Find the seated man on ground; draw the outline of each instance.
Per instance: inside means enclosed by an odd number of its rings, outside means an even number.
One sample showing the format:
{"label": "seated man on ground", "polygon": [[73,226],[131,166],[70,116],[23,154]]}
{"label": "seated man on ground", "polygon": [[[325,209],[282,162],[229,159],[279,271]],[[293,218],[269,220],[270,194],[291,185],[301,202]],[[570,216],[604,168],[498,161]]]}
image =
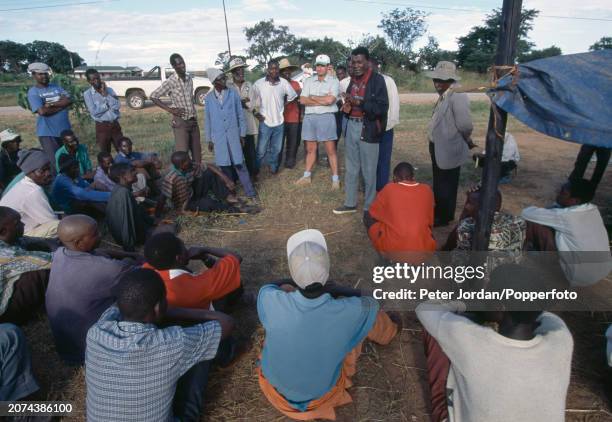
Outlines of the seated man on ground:
{"label": "seated man on ground", "polygon": [[435,251],[436,243],[432,233],[434,214],[434,206],[433,193],[428,185],[419,183],[414,180],[414,168],[407,161],[397,164],[393,172],[393,183],[387,184],[377,195],[368,212],[365,213],[364,220],[373,247],[384,257],[393,261],[408,262],[422,262],[425,257],[421,252]]}
{"label": "seated man on ground", "polygon": [[11,129],[6,129],[0,133],[0,189],[6,188],[11,182],[21,171],[17,164],[18,160],[18,155],[20,148],[20,144],[22,141],[20,135]]}
{"label": "seated man on ground", "polygon": [[[158,205],[158,215],[166,202],[170,203],[173,209],[179,212],[190,211],[234,211],[238,209],[234,206],[240,202],[233,193],[235,185],[219,168],[211,164],[202,163],[199,167],[195,168],[187,152],[177,151],[172,154],[171,159],[172,167],[164,178],[162,186],[162,196]],[[213,193],[216,199],[212,199],[208,195],[209,191]]]}
{"label": "seated man on ground", "polygon": [[24,224],[24,232],[26,236],[51,238],[56,237],[59,220],[51,207],[49,200],[43,188],[50,185],[53,181],[49,159],[41,149],[21,150],[18,164],[25,176],[14,185],[10,190],[6,191],[0,202],[0,206],[10,207],[19,213]]}
{"label": "seated man on ground", "polygon": [[522,216],[527,222],[527,249],[535,251],[559,252],[561,268],[569,282],[576,286],[584,286],[593,284],[606,277],[612,269],[608,234],[597,206],[591,203],[594,193],[593,184],[585,179],[576,179],[563,184],[556,199],[557,206],[552,208],[541,208],[533,206],[523,209]]}
{"label": "seated man on ground", "polygon": [[55,154],[56,168],[58,174],[60,171],[60,166],[59,161],[61,156],[68,155],[75,159],[78,163],[81,176],[85,179],[92,180],[94,176],[94,173],[87,149],[85,145],[79,143],[78,139],[72,130],[68,129],[61,132],[60,138],[62,139],[63,146],[58,149]]}
{"label": "seated man on ground", "polygon": [[[168,309],[164,284],[158,274],[149,269],[139,269],[123,276],[118,288],[117,303],[105,312],[87,333],[86,369],[87,403],[87,421],[100,422],[127,420],[154,421],[196,421],[200,420],[211,360],[230,359],[227,355],[230,350],[222,347],[222,340],[228,339],[234,325],[232,318],[219,312],[197,309]],[[184,328],[178,326],[158,327],[164,318],[198,321],[195,325]]]}
{"label": "seated man on ground", "polygon": [[98,220],[104,219],[106,205],[111,193],[93,190],[91,185],[80,176],[79,165],[77,161],[72,157],[68,155],[62,155],[59,160],[59,173],[54,182],[52,189],[52,196],[56,204],[64,211],[68,214],[86,214]]}
{"label": "seated man on ground", "polygon": [[0,325],[0,401],[15,401],[23,399],[37,391],[39,387],[34,377],[31,366],[31,358],[25,335],[18,327],[12,324],[6,323]]}
{"label": "seated man on ground", "polygon": [[100,316],[116,299],[115,289],[122,275],[138,267],[137,262],[130,258],[136,255],[115,251],[94,250],[98,247],[101,238],[96,221],[86,215],[72,215],[64,218],[60,223],[58,231],[59,237],[64,246],[57,249],[53,255],[49,283],[46,294],[46,310],[58,353],[66,362],[79,364],[83,363],[87,330],[97,321]]}
{"label": "seated man on ground", "polygon": [[118,153],[115,157],[115,163],[128,163],[135,167],[138,173],[143,175],[146,179],[149,187],[153,192],[158,192],[156,181],[160,179],[160,175],[159,171],[162,167],[162,163],[156,153],[146,153],[133,151],[133,144],[130,138],[124,137],[118,141],[119,149]]}
{"label": "seated man on ground", "polygon": [[[110,169],[114,162],[112,155],[109,152],[103,151],[97,154],[98,165],[94,177],[95,190],[112,192],[116,184],[110,177]],[[146,177],[138,172],[136,176],[137,180],[131,187],[131,188],[137,200],[143,199],[148,195],[149,191],[147,186]]]}
{"label": "seated man on ground", "polygon": [[48,249],[30,242],[23,235],[24,226],[18,213],[11,208],[0,206],[0,275],[0,323],[9,322],[22,325],[34,316],[44,303],[46,290],[49,278],[49,270],[51,266],[51,255]]}
{"label": "seated man on ground", "polygon": [[398,332],[398,327],[371,297],[364,297],[359,290],[328,284],[330,264],[326,243],[322,233],[316,230],[304,230],[293,235],[287,242],[288,263],[292,281],[282,281],[265,285],[260,289],[257,304],[258,316],[265,330],[265,339],[258,370],[259,384],[264,395],[275,408],[288,417],[299,420],[322,419],[335,419],[335,407],[352,402],[347,389],[352,385],[351,378],[355,373],[357,359],[360,354],[363,341],[367,339],[383,345],[389,344]]}
{"label": "seated man on ground", "polygon": [[[239,303],[243,292],[241,284],[240,264],[242,259],[239,255],[224,249],[208,247],[191,247],[187,249],[182,240],[172,233],[159,233],[148,239],[145,245],[144,252],[146,262],[142,267],[157,270],[166,285],[167,299],[170,306],[192,308],[209,309],[212,302],[214,302],[214,308],[222,310],[227,307],[231,307]],[[202,260],[208,268],[198,272],[192,272],[187,266],[192,260]]]}
{"label": "seated man on ground", "polygon": [[[572,337],[564,322],[555,314],[539,311],[491,311],[482,313],[481,318],[486,322],[498,324],[498,330],[477,323],[462,314],[467,309],[463,301],[446,302],[427,302],[419,304],[416,309],[417,316],[423,326],[424,344],[431,395],[432,418],[434,422],[449,421],[486,421],[505,422],[528,421],[564,421],[566,396],[570,378],[573,343]],[[531,291],[538,276],[532,271],[514,264],[499,266],[492,274],[490,288],[496,291],[510,287],[516,291]]]}
{"label": "seated man on ground", "polygon": [[[135,199],[132,190],[132,186],[136,180],[136,172],[133,166],[127,163],[119,163],[112,166],[110,170],[111,179],[116,183],[106,207],[106,220],[108,229],[114,240],[122,246],[125,251],[131,252],[135,251],[135,246],[143,244],[145,240],[151,233],[154,227],[158,224]],[[174,231],[172,225],[165,225],[157,228]]]}
{"label": "seated man on ground", "polygon": [[[495,212],[493,222],[491,228],[491,234],[489,244],[489,251],[522,252],[525,239],[526,222],[520,217],[501,212],[502,198],[500,190],[496,192]],[[443,251],[451,251],[456,249],[466,251],[471,251],[473,238],[477,219],[479,214],[480,200],[480,186],[476,186],[466,193],[466,201],[458,223],[449,235],[446,242],[441,249]]]}

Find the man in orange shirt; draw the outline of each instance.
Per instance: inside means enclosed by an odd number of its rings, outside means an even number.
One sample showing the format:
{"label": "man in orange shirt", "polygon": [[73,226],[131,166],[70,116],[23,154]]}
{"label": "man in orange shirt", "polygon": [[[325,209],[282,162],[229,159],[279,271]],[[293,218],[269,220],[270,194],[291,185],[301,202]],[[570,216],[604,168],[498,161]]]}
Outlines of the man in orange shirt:
{"label": "man in orange shirt", "polygon": [[384,258],[394,261],[410,262],[415,263],[424,259],[422,252],[430,252],[436,250],[436,243],[432,234],[432,228],[434,220],[434,204],[433,193],[428,185],[419,183],[414,180],[414,169],[412,165],[406,162],[400,162],[393,171],[393,183],[387,184],[377,195],[369,210],[364,217],[364,223],[368,230],[368,234],[374,247]]}
{"label": "man in orange shirt", "polygon": [[[237,304],[242,295],[243,291],[240,280],[240,265],[242,258],[238,255],[225,249],[206,247],[191,247],[187,249],[182,240],[172,233],[160,233],[151,237],[145,244],[144,252],[146,263],[142,266],[157,271],[163,279],[167,292],[167,299],[169,306],[176,307],[208,309],[213,301],[216,310],[223,310],[227,306],[233,306]],[[187,266],[191,260],[201,260],[209,268],[197,273],[189,270]]]}

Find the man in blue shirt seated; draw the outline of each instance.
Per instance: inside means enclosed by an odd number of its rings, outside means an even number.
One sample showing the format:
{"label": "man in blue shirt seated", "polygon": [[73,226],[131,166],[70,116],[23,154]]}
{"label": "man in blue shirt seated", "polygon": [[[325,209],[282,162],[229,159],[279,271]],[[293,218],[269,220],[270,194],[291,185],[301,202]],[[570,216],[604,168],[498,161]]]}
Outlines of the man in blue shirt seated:
{"label": "man in blue shirt seated", "polygon": [[335,407],[349,403],[353,400],[346,390],[352,385],[350,378],[356,372],[356,363],[363,342],[366,338],[379,344],[388,344],[395,337],[399,328],[372,297],[362,297],[359,290],[338,286],[328,282],[330,263],[325,240],[321,232],[311,229],[295,233],[287,242],[288,262],[292,280],[264,285],[260,290],[257,302],[258,316],[265,330],[265,338],[259,369],[259,383],[263,393],[273,406],[288,417],[301,420],[314,419],[335,419]]}
{"label": "man in blue shirt seated", "polygon": [[88,182],[85,181],[80,175],[78,161],[69,155],[63,155],[59,157],[59,169],[60,173],[55,180],[52,189],[52,196],[56,204],[64,211],[69,214],[86,214],[98,220],[104,219],[105,213],[106,203],[110,197],[110,192],[105,192],[93,190]]}
{"label": "man in blue shirt seated", "polygon": [[[223,339],[228,339],[234,326],[232,318],[220,312],[199,309],[167,308],[166,291],[162,279],[155,271],[148,269],[138,269],[124,275],[119,283],[116,306],[109,308],[88,332],[86,354],[87,420],[93,422],[127,420],[152,421],[196,421],[200,418],[211,360],[229,352],[222,347]],[[198,323],[189,327],[170,326],[162,329],[160,325],[169,320],[190,320]]]}
{"label": "man in blue shirt seated", "polygon": [[147,181],[147,185],[151,191],[151,195],[155,196],[159,193],[159,189],[157,185],[161,177],[159,171],[162,167],[162,163],[156,154],[143,152],[133,151],[133,144],[130,138],[124,137],[118,141],[119,150],[114,160],[115,164],[123,163],[127,163],[136,168],[138,174],[144,175]]}

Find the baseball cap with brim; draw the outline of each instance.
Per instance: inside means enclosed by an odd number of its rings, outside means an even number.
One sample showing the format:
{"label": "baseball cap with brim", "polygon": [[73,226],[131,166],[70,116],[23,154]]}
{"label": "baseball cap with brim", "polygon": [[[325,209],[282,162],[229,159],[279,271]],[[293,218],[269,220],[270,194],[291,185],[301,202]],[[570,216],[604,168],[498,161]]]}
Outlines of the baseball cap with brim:
{"label": "baseball cap with brim", "polygon": [[288,239],[287,246],[287,253],[290,273],[293,280],[301,289],[305,289],[312,284],[319,283],[324,286],[329,277],[330,264],[326,241],[323,235],[319,230],[309,229],[298,232]]}
{"label": "baseball cap with brim", "polygon": [[229,67],[227,71],[228,72],[230,72],[236,69],[241,68],[245,68],[249,66],[244,62],[243,58],[238,57],[233,59],[229,62]]}
{"label": "baseball cap with brim", "polygon": [[288,69],[294,71],[299,69],[299,66],[293,65],[292,65],[288,59],[284,58],[279,61],[279,70]]}
{"label": "baseball cap with brim", "polygon": [[330,57],[324,54],[320,54],[322,55],[318,55],[315,60],[315,66],[317,65],[321,65],[326,66],[330,64]]}
{"label": "baseball cap with brim", "polygon": [[434,70],[425,72],[426,76],[433,79],[447,80],[451,80],[458,81],[462,78],[458,76],[456,72],[456,67],[454,63],[446,61],[439,61]]}
{"label": "baseball cap with brim", "polygon": [[21,136],[13,130],[9,128],[10,129],[5,129],[4,131],[0,132],[0,144],[2,144],[6,142],[10,142],[15,140],[19,138]]}
{"label": "baseball cap with brim", "polygon": [[28,69],[27,67],[28,72],[35,73],[51,73],[51,69],[47,64],[39,62],[35,62],[28,65]]}

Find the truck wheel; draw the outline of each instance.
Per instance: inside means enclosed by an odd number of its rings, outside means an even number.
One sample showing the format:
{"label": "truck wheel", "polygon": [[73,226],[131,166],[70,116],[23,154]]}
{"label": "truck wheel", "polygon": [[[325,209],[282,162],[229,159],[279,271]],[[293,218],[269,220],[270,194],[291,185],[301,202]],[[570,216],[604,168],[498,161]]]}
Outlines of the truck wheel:
{"label": "truck wheel", "polygon": [[195,99],[197,104],[203,106],[205,102],[205,97],[208,92],[209,92],[209,88],[198,88],[195,93]]}
{"label": "truck wheel", "polygon": [[133,109],[138,110],[144,108],[145,102],[145,97],[143,92],[139,91],[133,91],[128,94],[128,95],[126,99],[127,106]]}

